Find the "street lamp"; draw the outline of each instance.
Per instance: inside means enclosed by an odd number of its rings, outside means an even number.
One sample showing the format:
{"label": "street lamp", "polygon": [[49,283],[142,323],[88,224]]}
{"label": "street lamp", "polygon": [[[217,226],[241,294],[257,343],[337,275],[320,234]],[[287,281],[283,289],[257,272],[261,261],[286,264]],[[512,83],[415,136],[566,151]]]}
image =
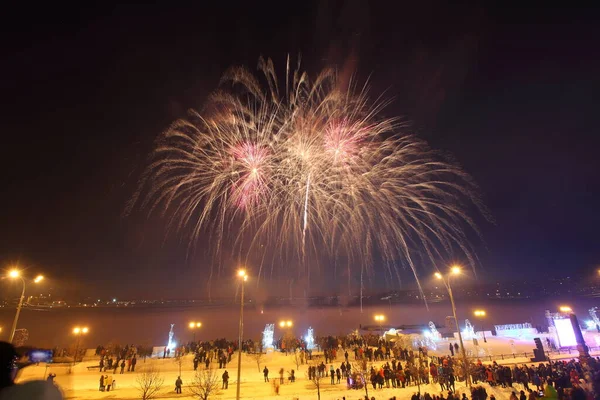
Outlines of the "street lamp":
{"label": "street lamp", "polygon": [[479,318],[482,319],[482,327],[483,337],[484,343],[487,343],[487,340],[485,336],[485,330],[483,324],[483,319],[486,315],[486,311],[484,310],[475,310],[474,312],[474,316]]}
{"label": "street lamp", "polygon": [[247,280],[248,276],[245,269],[239,269],[237,273],[237,277],[241,280],[241,292],[240,311],[239,330],[238,353],[238,360],[237,379],[236,396],[236,400],[240,400],[240,390],[241,368],[242,347],[243,333],[243,321],[244,299],[244,284]]}
{"label": "street lamp", "polygon": [[[20,279],[22,283],[22,291],[20,299],[18,303],[17,309],[11,330],[9,338],[9,342],[12,343],[16,330],[19,318],[25,295],[26,282],[21,273],[22,272],[15,268],[9,271],[8,276],[11,279]],[[41,282],[44,278],[42,275],[39,275],[32,281],[35,283]]]}
{"label": "street lamp", "polygon": [[286,320],[283,320],[279,322],[279,326],[282,328],[288,327],[289,328],[293,326],[293,322],[290,320],[284,321]]}
{"label": "street lamp", "polygon": [[374,315],[374,320],[378,322],[380,328],[381,334],[383,337],[383,332],[382,323],[386,320],[385,315],[381,314],[378,314]]}
{"label": "street lamp", "polygon": [[73,359],[73,365],[75,364],[80,345],[80,339],[81,335],[86,335],[89,331],[88,327],[80,327],[78,326],[73,328],[73,333],[76,337],[77,339],[75,353]]}
{"label": "street lamp", "polygon": [[470,389],[471,385],[470,378],[468,370],[468,363],[461,333],[457,316],[456,309],[451,286],[451,277],[462,273],[461,266],[455,265],[450,268],[449,273],[444,277],[440,272],[436,272],[434,275],[436,278],[442,281],[448,292],[452,307],[453,315],[458,333],[459,340],[464,366],[466,384]]}
{"label": "street lamp", "polygon": [[200,328],[202,325],[202,323],[200,322],[191,322],[189,323],[189,327],[193,332],[193,342],[196,342],[196,329]]}
{"label": "street lamp", "polygon": [[560,312],[567,313],[572,313],[572,308],[568,306],[560,306],[559,309]]}

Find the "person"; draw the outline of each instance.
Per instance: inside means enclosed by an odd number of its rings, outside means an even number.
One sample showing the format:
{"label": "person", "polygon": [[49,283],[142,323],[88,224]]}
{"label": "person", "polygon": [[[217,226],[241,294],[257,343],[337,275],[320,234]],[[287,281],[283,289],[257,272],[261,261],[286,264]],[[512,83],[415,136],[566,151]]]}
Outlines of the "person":
{"label": "person", "polygon": [[280,378],[280,384],[284,384],[284,368],[280,368],[279,372]]}
{"label": "person", "polygon": [[520,391],[519,400],[527,400],[527,397],[524,391],[525,390],[522,390]]}
{"label": "person", "polygon": [[124,374],[125,365],[125,361],[124,359],[121,361],[121,365],[120,374]]}
{"label": "person", "polygon": [[112,376],[106,375],[105,378],[105,382],[107,390],[107,392],[111,390],[112,386],[113,380]]}
{"label": "person", "polygon": [[50,373],[47,378],[47,381],[51,383],[54,383],[54,379],[56,376],[56,374],[54,373]]}
{"label": "person", "polygon": [[515,392],[513,391],[512,391],[510,396],[509,399],[510,400],[518,400],[518,399]]}
{"label": "person", "polygon": [[131,372],[134,372],[135,371],[135,367],[137,362],[137,359],[135,355],[134,355],[132,359],[131,360]]}
{"label": "person", "polygon": [[266,365],[263,370],[264,380],[264,382],[269,382],[269,376],[268,378],[269,371]]}
{"label": "person", "polygon": [[453,355],[454,357],[454,348],[452,343],[449,344],[449,349],[452,357]]}
{"label": "person", "polygon": [[177,394],[181,394],[182,392],[182,380],[180,376],[179,375],[175,383],[175,391]]}
{"label": "person", "polygon": [[100,376],[99,385],[99,391],[105,391],[105,379],[104,375],[102,375]]}
{"label": "person", "polygon": [[222,376],[223,383],[222,384],[222,389],[228,389],[228,385],[229,375],[227,370],[226,369]]}

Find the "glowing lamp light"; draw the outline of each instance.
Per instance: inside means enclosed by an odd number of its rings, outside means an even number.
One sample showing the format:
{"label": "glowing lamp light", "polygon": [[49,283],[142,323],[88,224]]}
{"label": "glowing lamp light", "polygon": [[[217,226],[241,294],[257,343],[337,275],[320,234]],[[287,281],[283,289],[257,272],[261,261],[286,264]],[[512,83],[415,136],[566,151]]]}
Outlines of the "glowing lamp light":
{"label": "glowing lamp light", "polygon": [[485,317],[486,315],[486,311],[482,310],[475,310],[474,313],[475,316],[480,317]]}
{"label": "glowing lamp light", "polygon": [[572,312],[572,308],[568,306],[561,306],[559,307],[559,311],[560,311],[564,313],[570,313]]}
{"label": "glowing lamp light", "polygon": [[89,331],[88,327],[75,327],[73,330],[74,335],[87,334]]}
{"label": "glowing lamp light", "polygon": [[43,279],[44,281],[44,277],[43,275],[39,275],[34,279],[34,283],[38,283],[42,281]]}
{"label": "glowing lamp light", "polygon": [[375,321],[382,322],[385,320],[385,316],[380,314],[374,316]]}
{"label": "glowing lamp light", "polygon": [[10,269],[8,276],[13,279],[20,277],[20,271],[16,269],[12,269],[11,271]]}
{"label": "glowing lamp light", "polygon": [[191,322],[190,321],[189,326],[191,329],[197,328],[200,328],[202,325],[202,323],[200,322]]}
{"label": "glowing lamp light", "polygon": [[437,272],[433,275],[438,279],[442,279],[442,277],[441,273]]}
{"label": "glowing lamp light", "polygon": [[456,265],[451,267],[451,273],[456,275],[461,273],[461,267]]}

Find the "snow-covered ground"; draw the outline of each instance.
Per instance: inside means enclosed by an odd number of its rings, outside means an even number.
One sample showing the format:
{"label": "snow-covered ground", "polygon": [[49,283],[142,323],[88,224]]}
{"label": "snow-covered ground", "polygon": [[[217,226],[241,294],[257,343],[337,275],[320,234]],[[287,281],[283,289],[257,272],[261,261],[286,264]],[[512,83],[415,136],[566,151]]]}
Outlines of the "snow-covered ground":
{"label": "snow-covered ground", "polygon": [[[158,398],[163,399],[189,399],[193,398],[187,386],[193,379],[193,355],[183,357],[181,377],[184,385],[182,394],[174,394],[175,381],[179,373],[179,364],[173,359],[155,359],[139,360],[136,372],[112,375],[116,382],[116,390],[109,392],[98,391],[100,374],[97,369],[89,372],[87,367],[97,365],[99,360],[85,361],[76,365],[70,375],[67,366],[55,364],[32,366],[25,368],[19,377],[19,381],[43,379],[51,372],[57,375],[55,381],[68,399],[137,399],[141,398],[136,387],[136,379],[143,370],[152,366],[158,369],[164,378],[164,385]],[[296,372],[296,383],[287,383],[287,370],[297,370],[293,356],[274,352],[264,356],[259,370],[255,360],[244,354],[242,358],[241,398],[247,399],[317,399],[316,387],[305,376],[307,366],[302,364]],[[515,339],[491,337],[486,344],[480,341],[480,355],[484,352],[500,363],[530,362],[522,357],[503,360],[494,357],[500,354],[531,352],[535,346],[532,339],[519,340]],[[329,384],[329,377],[322,381],[321,400],[354,399],[364,398],[364,391],[348,390],[345,384],[333,385]],[[417,390],[416,386],[402,389],[369,390],[369,397],[373,396],[377,399],[388,399],[394,396],[400,399],[408,399]],[[237,358],[235,355],[227,368],[230,376],[229,388],[220,392],[214,399],[234,399],[236,392]],[[269,368],[271,381],[275,379],[280,368],[285,368],[286,383],[280,386],[279,395],[276,395],[272,385],[264,382],[261,370],[265,365]],[[494,393],[498,400],[508,399],[511,390],[498,388],[491,388],[486,385],[487,393]],[[439,355],[448,353],[448,341],[440,341],[438,350],[430,352]],[[421,387],[421,392],[440,393],[440,386],[431,384]],[[472,341],[465,341],[466,351],[474,354],[476,349]],[[466,392],[465,383],[457,383],[456,387],[459,393]],[[337,368],[343,359],[343,354],[338,354],[338,360],[334,364]],[[572,355],[564,354],[562,358],[573,358],[578,354],[574,351]],[[218,370],[219,377],[223,370]]]}

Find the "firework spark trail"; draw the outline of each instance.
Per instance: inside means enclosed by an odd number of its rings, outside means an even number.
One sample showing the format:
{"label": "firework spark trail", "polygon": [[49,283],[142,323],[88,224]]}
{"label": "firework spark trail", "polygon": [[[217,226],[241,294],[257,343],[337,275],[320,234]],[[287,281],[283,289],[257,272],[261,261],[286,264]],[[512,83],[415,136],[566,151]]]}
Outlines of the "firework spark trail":
{"label": "firework spark trail", "polygon": [[470,177],[455,164],[446,161],[415,136],[403,133],[397,119],[380,117],[385,101],[369,102],[367,86],[358,91],[352,82],[344,93],[334,70],[325,70],[312,81],[298,68],[292,72],[287,64],[285,94],[281,97],[272,61],[260,59],[259,64],[267,86],[244,68],[232,68],[223,76],[221,89],[212,94],[203,112],[191,111],[188,119],[175,122],[160,138],[150,163],[131,204],[171,213],[170,227],[177,230],[191,229],[189,240],[192,247],[203,232],[210,232],[218,252],[222,241],[231,239],[238,251],[255,260],[261,260],[258,275],[266,275],[262,265],[271,263],[271,273],[286,273],[285,269],[275,272],[275,264],[290,265],[289,261],[302,259],[300,270],[309,278],[311,269],[306,261],[308,248],[317,259],[344,257],[348,260],[348,275],[359,272],[362,290],[363,275],[372,273],[375,257],[381,258],[388,278],[399,279],[399,266],[409,267],[419,283],[418,272],[423,266],[446,262],[460,254],[473,266],[477,260],[467,238],[478,229],[466,211],[473,205],[482,207]]}
{"label": "firework spark trail", "polygon": [[[302,240],[302,254],[303,264],[306,265],[306,235],[307,226],[308,218],[308,202],[309,198],[310,180],[311,176],[309,172],[306,185],[306,191],[304,205],[303,225]],[[310,274],[307,270],[307,275],[310,284]]]}

